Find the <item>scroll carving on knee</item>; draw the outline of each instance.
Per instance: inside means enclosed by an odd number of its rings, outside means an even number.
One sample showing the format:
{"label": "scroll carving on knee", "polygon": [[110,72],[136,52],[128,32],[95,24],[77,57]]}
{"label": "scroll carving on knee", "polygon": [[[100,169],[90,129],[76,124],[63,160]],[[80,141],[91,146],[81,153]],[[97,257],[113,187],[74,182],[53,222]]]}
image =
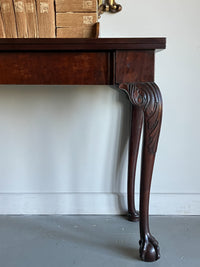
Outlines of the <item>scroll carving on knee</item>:
{"label": "scroll carving on knee", "polygon": [[135,83],[119,84],[119,88],[123,90],[127,93],[132,104],[137,107],[142,109],[144,113],[144,123],[147,123],[148,137],[148,145],[147,143],[149,153],[154,154],[156,153],[161,124],[162,116],[162,99],[160,91],[157,85],[153,82],[139,82]]}

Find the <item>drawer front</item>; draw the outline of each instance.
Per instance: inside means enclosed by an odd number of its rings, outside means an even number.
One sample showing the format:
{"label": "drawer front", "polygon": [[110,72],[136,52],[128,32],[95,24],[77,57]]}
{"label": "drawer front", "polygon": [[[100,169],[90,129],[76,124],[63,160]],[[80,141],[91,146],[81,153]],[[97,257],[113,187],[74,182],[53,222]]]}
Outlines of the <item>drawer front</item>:
{"label": "drawer front", "polygon": [[16,51],[18,52],[0,52],[0,84],[62,84],[77,85],[84,84],[82,85],[110,84],[110,73],[109,64],[110,56],[108,52],[28,52],[30,51],[24,52]]}
{"label": "drawer front", "polygon": [[125,50],[127,51],[119,50],[121,51],[116,51],[116,83],[118,84],[122,83],[141,82],[150,82],[154,81],[154,50]]}

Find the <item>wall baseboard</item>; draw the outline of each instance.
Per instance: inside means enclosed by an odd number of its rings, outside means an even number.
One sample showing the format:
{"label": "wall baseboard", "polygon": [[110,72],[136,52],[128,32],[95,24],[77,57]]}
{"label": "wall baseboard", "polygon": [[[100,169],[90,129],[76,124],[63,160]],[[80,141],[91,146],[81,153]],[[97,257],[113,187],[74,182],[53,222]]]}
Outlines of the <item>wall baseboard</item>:
{"label": "wall baseboard", "polygon": [[[126,194],[108,193],[0,193],[0,214],[77,214],[125,214],[127,209]],[[150,215],[200,215],[200,194],[151,194],[150,205]],[[138,193],[135,199],[138,207]]]}

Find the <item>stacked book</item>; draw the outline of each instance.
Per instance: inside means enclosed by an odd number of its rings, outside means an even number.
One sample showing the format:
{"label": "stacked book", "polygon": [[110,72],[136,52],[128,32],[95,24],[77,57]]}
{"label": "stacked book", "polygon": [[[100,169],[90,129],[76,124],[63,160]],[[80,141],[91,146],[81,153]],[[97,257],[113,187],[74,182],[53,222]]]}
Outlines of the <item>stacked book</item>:
{"label": "stacked book", "polygon": [[98,19],[97,4],[97,0],[56,0],[56,34],[58,38],[61,37],[65,38],[69,37],[74,38],[88,38],[95,37],[96,31],[96,24]]}
{"label": "stacked book", "polygon": [[97,11],[97,0],[0,0],[0,38],[54,38],[59,37],[70,38],[88,38],[95,37],[96,33]]}

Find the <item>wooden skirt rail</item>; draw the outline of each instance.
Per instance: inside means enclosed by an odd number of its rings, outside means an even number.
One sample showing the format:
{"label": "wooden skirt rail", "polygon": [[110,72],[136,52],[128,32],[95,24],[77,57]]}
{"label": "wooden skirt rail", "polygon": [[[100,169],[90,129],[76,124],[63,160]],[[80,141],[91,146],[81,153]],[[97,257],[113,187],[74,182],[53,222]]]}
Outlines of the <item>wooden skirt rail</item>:
{"label": "wooden skirt rail", "polygon": [[[154,80],[154,71],[155,51],[165,48],[166,38],[122,38],[88,39],[53,39],[0,39],[0,84],[41,84],[49,85],[53,84],[86,85],[113,85],[126,92],[132,105],[132,120],[129,145],[128,184],[128,218],[132,221],[140,221],[140,248],[139,250],[141,259],[145,261],[154,261],[160,258],[158,241],[151,235],[149,227],[149,196],[155,156],[157,149],[162,117],[162,99],[160,91]],[[143,145],[141,175],[140,196],[140,209],[138,213],[135,208],[134,194],[135,180],[135,172],[142,127],[144,128],[143,133]]]}

